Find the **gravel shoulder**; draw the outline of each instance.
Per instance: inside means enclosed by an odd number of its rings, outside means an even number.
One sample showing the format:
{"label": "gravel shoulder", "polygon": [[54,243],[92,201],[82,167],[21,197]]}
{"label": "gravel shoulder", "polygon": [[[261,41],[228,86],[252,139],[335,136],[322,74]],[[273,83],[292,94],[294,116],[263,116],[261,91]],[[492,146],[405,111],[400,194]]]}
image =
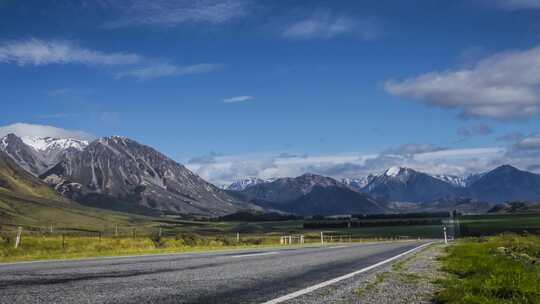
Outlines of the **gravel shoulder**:
{"label": "gravel shoulder", "polygon": [[432,303],[433,296],[438,289],[434,282],[445,275],[439,270],[441,266],[438,258],[444,254],[444,244],[433,244],[417,252],[406,256],[393,263],[382,266],[362,275],[341,282],[287,302],[288,303],[358,303],[367,304]]}

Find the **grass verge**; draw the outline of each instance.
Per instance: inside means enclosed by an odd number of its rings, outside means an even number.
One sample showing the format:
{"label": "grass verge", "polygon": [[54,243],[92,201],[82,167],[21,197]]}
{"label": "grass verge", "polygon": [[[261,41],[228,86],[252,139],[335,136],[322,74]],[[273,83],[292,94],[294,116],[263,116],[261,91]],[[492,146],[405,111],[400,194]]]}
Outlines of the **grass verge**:
{"label": "grass verge", "polygon": [[452,246],[448,247],[448,255],[442,259],[444,271],[450,273],[449,277],[439,282],[444,289],[436,295],[436,302],[452,304],[462,303],[495,304],[540,303],[540,237],[531,235],[525,236],[509,235],[498,236],[463,240]]}

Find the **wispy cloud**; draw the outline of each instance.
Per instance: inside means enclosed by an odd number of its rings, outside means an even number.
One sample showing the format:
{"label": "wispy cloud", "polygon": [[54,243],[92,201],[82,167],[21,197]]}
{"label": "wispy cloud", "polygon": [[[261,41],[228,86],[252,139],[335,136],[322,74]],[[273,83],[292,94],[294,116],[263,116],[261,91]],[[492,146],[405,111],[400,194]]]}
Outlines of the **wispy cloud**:
{"label": "wispy cloud", "polygon": [[254,96],[250,96],[247,95],[243,96],[237,96],[223,99],[223,102],[226,103],[232,103],[245,102],[250,101],[255,99],[255,97]]}
{"label": "wispy cloud", "polygon": [[359,39],[369,40],[378,37],[382,31],[379,22],[373,18],[353,18],[346,16],[335,16],[328,12],[323,12],[309,17],[291,24],[286,27],[282,32],[282,37],[289,39],[305,40],[314,39],[328,39],[346,35],[361,38]]}
{"label": "wispy cloud", "polygon": [[103,27],[112,29],[117,28],[133,26],[154,26],[171,27],[186,23],[201,23],[220,24],[244,16],[248,14],[250,2],[246,0],[201,0],[197,1],[181,0],[156,0],[152,1],[140,0],[132,0],[119,3],[112,3],[109,7],[117,10],[121,14],[117,19],[107,22]]}
{"label": "wispy cloud", "polygon": [[[71,41],[30,39],[26,40],[8,41],[0,44],[0,63],[17,64],[23,66],[31,65],[36,66],[40,66],[54,64],[77,64],[91,66],[106,66],[115,71],[116,78],[132,77],[142,80],[152,79],[161,77],[200,74],[207,73],[221,69],[226,65],[214,63],[199,63],[185,66],[181,66],[137,54],[129,53],[110,53],[84,48]],[[63,88],[47,92],[51,96],[63,96],[72,95],[75,91],[68,88]]]}
{"label": "wispy cloud", "polygon": [[460,109],[462,117],[483,117],[502,120],[512,120],[532,117],[540,115],[540,54],[540,46],[528,50],[504,52],[491,56],[479,61],[470,69],[453,70],[441,72],[433,72],[400,81],[386,81],[385,88],[390,94],[444,108],[451,108]]}
{"label": "wispy cloud", "polygon": [[143,60],[142,56],[136,54],[112,52],[108,53],[81,47],[73,42],[56,40],[49,41],[36,39],[7,41],[0,44],[0,62],[5,63],[14,63],[20,65],[33,65],[38,66],[52,64],[74,64],[110,66],[127,65],[139,63]]}
{"label": "wispy cloud", "polygon": [[116,78],[133,77],[141,80],[145,80],[169,76],[176,76],[200,74],[208,73],[219,70],[225,67],[225,64],[206,63],[184,66],[178,66],[173,64],[161,63],[144,66],[121,72],[116,74]]}
{"label": "wispy cloud", "polygon": [[72,138],[86,140],[91,140],[96,138],[93,135],[83,131],[65,129],[52,126],[35,124],[21,123],[17,123],[5,126],[0,126],[0,137],[4,136],[10,133],[15,134],[20,137],[31,136],[45,137],[62,138]]}

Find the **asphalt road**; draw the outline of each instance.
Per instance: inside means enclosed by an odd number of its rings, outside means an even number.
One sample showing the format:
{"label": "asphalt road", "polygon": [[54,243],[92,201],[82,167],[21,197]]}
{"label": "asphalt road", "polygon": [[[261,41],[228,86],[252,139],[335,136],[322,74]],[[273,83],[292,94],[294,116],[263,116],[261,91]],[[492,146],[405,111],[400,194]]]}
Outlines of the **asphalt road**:
{"label": "asphalt road", "polygon": [[12,264],[0,264],[0,303],[144,303],[262,303],[372,265],[412,249],[426,242],[417,241],[373,244],[362,244],[320,247],[229,251],[225,252],[157,255],[149,256],[108,258]]}

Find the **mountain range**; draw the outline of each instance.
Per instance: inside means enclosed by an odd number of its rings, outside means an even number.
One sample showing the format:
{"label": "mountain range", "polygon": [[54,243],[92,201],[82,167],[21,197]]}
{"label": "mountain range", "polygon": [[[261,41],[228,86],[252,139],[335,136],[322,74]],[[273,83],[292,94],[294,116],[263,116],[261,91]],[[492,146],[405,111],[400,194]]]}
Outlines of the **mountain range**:
{"label": "mountain range", "polygon": [[[271,182],[265,181],[255,182],[238,191],[237,195],[265,207],[271,206],[276,209],[301,214],[309,213],[307,206],[311,206],[311,213],[334,214],[348,210],[352,213],[359,208],[365,213],[390,212],[410,212],[454,210],[465,212],[484,212],[495,204],[510,201],[540,201],[540,175],[520,170],[509,165],[505,165],[488,172],[472,175],[464,178],[448,175],[432,175],[414,170],[410,168],[394,167],[385,170],[382,174],[370,175],[364,178],[336,180],[312,174],[306,174],[296,178],[282,178]],[[347,189],[363,195],[368,201],[348,196],[342,193]],[[323,201],[334,208],[319,208]],[[350,205],[351,201],[358,201],[357,205]],[[325,188],[328,193],[333,192],[332,196],[326,195]]]}
{"label": "mountain range", "polygon": [[[234,183],[225,189],[221,189],[207,182],[182,165],[152,148],[125,137],[115,136],[103,137],[90,142],[76,139],[24,137],[9,134],[0,139],[0,150],[4,164],[0,169],[0,174],[11,172],[0,179],[0,186],[11,191],[66,199],[91,207],[149,215],[183,215],[213,217],[246,210],[281,212],[303,215],[330,215],[334,214],[435,211],[460,209],[469,212],[484,211],[494,204],[510,201],[540,201],[540,175],[525,171],[506,165],[484,173],[469,176],[465,178],[447,175],[433,175],[402,167],[392,167],[379,174],[339,180],[315,174],[304,174],[300,176],[271,179],[247,178]],[[19,179],[7,178],[14,172],[22,172]],[[33,187],[27,185],[39,185],[40,192],[36,194]],[[27,183],[16,184],[17,179]]]}

